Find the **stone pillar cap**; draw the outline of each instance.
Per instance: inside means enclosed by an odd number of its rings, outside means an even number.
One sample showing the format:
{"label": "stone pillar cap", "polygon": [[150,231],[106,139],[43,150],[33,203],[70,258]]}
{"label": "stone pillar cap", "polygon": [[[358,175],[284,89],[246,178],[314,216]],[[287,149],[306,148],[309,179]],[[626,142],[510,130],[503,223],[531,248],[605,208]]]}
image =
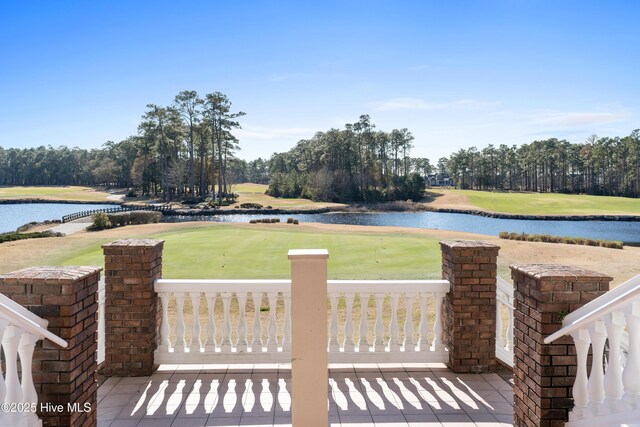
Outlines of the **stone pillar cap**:
{"label": "stone pillar cap", "polygon": [[446,246],[450,247],[469,248],[475,248],[479,247],[484,248],[493,248],[500,249],[500,246],[485,241],[473,240],[448,240],[444,241],[440,241],[439,243]]}
{"label": "stone pillar cap", "polygon": [[100,272],[103,268],[92,266],[49,266],[47,267],[30,267],[8,273],[0,274],[0,280],[11,279],[16,279],[45,281],[51,283],[73,283]]}
{"label": "stone pillar cap", "polygon": [[102,245],[102,248],[115,247],[152,247],[164,244],[164,240],[156,239],[122,239],[107,243]]}
{"label": "stone pillar cap", "polygon": [[329,254],[327,249],[291,249],[288,253],[288,259],[328,259]]}
{"label": "stone pillar cap", "polygon": [[511,265],[510,268],[515,271],[535,279],[571,279],[578,280],[597,279],[605,281],[610,281],[614,279],[607,275],[578,267],[574,266],[553,264],[524,264],[522,265]]}

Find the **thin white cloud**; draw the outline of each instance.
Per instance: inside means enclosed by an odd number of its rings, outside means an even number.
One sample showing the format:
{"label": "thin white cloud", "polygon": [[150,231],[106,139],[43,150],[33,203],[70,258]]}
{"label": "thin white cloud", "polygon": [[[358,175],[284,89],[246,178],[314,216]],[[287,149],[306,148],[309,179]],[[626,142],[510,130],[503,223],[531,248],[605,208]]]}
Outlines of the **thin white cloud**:
{"label": "thin white cloud", "polygon": [[534,113],[532,116],[532,121],[534,124],[560,126],[569,127],[587,125],[611,123],[622,121],[628,118],[630,114],[624,111],[616,112],[562,112],[544,111],[546,112]]}
{"label": "thin white cloud", "polygon": [[300,138],[307,137],[311,137],[315,132],[315,130],[307,128],[270,128],[258,126],[244,125],[243,128],[233,132],[239,139],[246,138],[265,140],[289,139],[292,137],[296,137]]}
{"label": "thin white cloud", "polygon": [[500,102],[492,102],[469,99],[465,99],[441,103],[429,103],[419,98],[405,97],[398,97],[387,100],[375,102],[370,105],[377,111],[415,110],[440,110],[457,109],[464,110],[479,109],[497,105]]}

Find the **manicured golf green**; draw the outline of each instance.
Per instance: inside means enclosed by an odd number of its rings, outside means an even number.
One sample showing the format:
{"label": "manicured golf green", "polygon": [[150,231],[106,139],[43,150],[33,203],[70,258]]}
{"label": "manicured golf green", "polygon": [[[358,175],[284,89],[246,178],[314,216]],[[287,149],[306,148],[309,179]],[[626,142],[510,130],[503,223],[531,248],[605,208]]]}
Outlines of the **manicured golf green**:
{"label": "manicured golf green", "polygon": [[[255,228],[229,225],[216,225],[203,228],[184,229],[148,236],[165,240],[163,260],[163,277],[168,278],[290,278],[290,263],[287,258],[287,250],[297,248],[320,248],[329,250],[329,277],[339,279],[440,279],[440,249],[436,238],[398,234],[339,233],[309,229],[296,229],[290,224],[291,229],[260,225]],[[104,265],[100,243],[94,240],[90,245],[67,252],[50,261],[54,264],[71,265]]]}
{"label": "manicured golf green", "polygon": [[33,199],[35,198],[53,200],[86,201],[106,201],[110,193],[98,190],[90,187],[76,186],[14,186],[10,187],[4,186],[0,186],[0,199]]}
{"label": "manicured golf green", "polygon": [[479,208],[493,212],[534,215],[596,215],[623,214],[640,215],[640,199],[604,196],[576,195],[549,193],[528,193],[496,192],[465,190],[432,190],[444,194],[465,196],[470,208]]}

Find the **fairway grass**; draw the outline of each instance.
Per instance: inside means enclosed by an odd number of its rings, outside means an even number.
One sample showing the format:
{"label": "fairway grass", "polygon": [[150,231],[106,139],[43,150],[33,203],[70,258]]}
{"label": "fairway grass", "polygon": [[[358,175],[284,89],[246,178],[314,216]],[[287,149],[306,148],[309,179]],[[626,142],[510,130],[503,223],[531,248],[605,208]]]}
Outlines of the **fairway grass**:
{"label": "fairway grass", "polygon": [[[329,277],[336,279],[433,279],[440,278],[440,249],[436,238],[398,234],[360,233],[344,233],[303,229],[295,229],[293,225],[272,225],[251,227],[228,225],[214,225],[210,226],[179,230],[144,236],[165,240],[163,262],[163,277],[178,279],[182,278],[275,279],[290,277],[290,264],[287,258],[288,249],[297,248],[325,248],[329,250]],[[103,265],[103,255],[100,246],[103,242],[92,239],[93,243],[71,250],[61,252],[46,263],[65,265]]]}
{"label": "fairway grass", "polygon": [[431,192],[443,195],[437,198],[433,206],[478,209],[492,212],[530,215],[640,215],[640,199],[605,196],[577,195],[549,193],[490,192],[486,191],[439,189],[430,189]]}
{"label": "fairway grass", "polygon": [[34,199],[57,200],[75,201],[102,202],[108,201],[109,192],[99,190],[90,187],[76,186],[0,186],[0,199]]}

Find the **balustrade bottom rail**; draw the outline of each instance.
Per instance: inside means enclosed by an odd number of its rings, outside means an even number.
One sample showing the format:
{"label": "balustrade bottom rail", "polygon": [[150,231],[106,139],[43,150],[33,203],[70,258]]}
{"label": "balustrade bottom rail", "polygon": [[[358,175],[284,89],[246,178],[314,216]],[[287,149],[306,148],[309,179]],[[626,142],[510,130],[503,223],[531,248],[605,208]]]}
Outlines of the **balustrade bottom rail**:
{"label": "balustrade bottom rail", "polygon": [[[155,288],[160,297],[162,312],[159,345],[154,359],[159,364],[212,363],[260,363],[291,362],[291,336],[291,282],[287,280],[174,280],[163,279],[156,281]],[[442,301],[450,286],[449,282],[441,280],[367,281],[345,280],[329,280],[328,285],[328,312],[329,335],[326,339],[330,363],[432,362],[441,364],[447,360],[447,352],[441,341],[442,333],[441,311]]]}

